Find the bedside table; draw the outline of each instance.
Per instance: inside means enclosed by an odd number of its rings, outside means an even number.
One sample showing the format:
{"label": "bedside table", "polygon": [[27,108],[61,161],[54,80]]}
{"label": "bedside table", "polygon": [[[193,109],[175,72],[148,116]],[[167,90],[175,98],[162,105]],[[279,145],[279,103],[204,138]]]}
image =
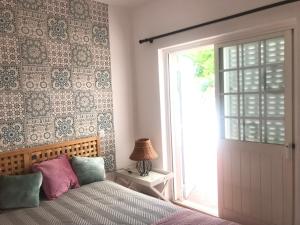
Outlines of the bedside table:
{"label": "bedside table", "polygon": [[[165,171],[152,169],[154,170],[150,171],[148,176],[140,176],[137,170],[132,168],[127,168],[129,169],[121,169],[116,171],[115,174],[115,180],[117,181],[118,179],[124,183],[127,184],[126,187],[130,188],[133,183],[141,185],[150,189],[156,194],[158,195],[158,197],[166,201],[170,201],[164,196],[165,187],[166,188],[169,182],[173,177],[173,173]],[[160,191],[155,187],[160,184],[163,184],[163,187],[161,191]],[[131,171],[131,173],[129,172],[127,171]]]}

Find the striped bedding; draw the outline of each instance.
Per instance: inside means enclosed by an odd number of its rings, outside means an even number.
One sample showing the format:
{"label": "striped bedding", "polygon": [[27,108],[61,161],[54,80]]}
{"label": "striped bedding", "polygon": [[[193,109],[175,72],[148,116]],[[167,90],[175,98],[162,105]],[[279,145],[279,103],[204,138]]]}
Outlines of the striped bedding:
{"label": "striped bedding", "polygon": [[41,201],[40,206],[36,208],[29,208],[3,212],[0,215],[0,224],[3,225],[98,225],[102,224],[109,225],[136,225],[151,224],[180,210],[181,209],[170,203],[162,201],[157,199],[131,190],[110,181],[102,181],[83,186],[77,189],[71,190],[56,200],[50,201]]}
{"label": "striped bedding", "polygon": [[197,217],[197,223],[189,223],[195,214],[188,215],[193,216],[185,220],[178,220],[186,215],[185,210],[168,202],[163,201],[137,192],[124,187],[110,181],[102,181],[83,186],[69,191],[59,198],[51,201],[41,201],[40,206],[36,208],[30,208],[8,211],[0,213],[0,225],[149,225],[153,224],[166,225],[175,224],[184,225],[188,224],[207,225],[227,225],[236,224],[199,213]]}
{"label": "striped bedding", "polygon": [[198,212],[185,209],[187,210],[180,210],[179,212],[175,213],[168,217],[164,218],[161,220],[151,225],[240,225],[240,224],[224,220]]}

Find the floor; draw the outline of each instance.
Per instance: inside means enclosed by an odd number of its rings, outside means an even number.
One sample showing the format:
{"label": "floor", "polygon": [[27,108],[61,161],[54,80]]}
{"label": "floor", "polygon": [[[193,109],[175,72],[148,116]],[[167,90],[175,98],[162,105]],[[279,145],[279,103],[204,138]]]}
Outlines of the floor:
{"label": "floor", "polygon": [[203,191],[198,189],[200,188],[195,187],[194,190],[192,190],[188,197],[183,201],[181,203],[186,205],[190,207],[215,216],[219,216],[218,215],[217,205],[215,203],[218,201],[212,201],[212,199],[216,198],[210,193],[204,194],[200,192]]}

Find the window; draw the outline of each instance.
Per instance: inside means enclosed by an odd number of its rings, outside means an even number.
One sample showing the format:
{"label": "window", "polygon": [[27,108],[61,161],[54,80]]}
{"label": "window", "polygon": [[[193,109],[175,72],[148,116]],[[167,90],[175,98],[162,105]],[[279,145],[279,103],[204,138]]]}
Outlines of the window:
{"label": "window", "polygon": [[274,38],[264,39],[256,41],[227,46],[219,48],[219,62],[221,107],[222,113],[223,138],[227,139],[254,142],[278,144],[284,144],[285,140],[285,134],[284,113],[285,109],[284,98],[284,64],[285,44],[284,37],[276,37]]}

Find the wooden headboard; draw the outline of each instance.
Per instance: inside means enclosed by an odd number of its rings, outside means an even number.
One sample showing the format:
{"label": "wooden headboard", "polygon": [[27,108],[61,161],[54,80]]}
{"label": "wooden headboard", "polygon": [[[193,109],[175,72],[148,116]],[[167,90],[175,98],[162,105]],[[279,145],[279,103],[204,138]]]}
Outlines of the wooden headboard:
{"label": "wooden headboard", "polygon": [[4,152],[0,152],[0,175],[13,175],[24,174],[30,172],[31,166],[35,163],[44,161],[55,158],[60,155],[63,154],[67,155],[70,158],[74,156],[82,156],[91,157],[100,156],[101,153],[100,148],[100,141],[98,137],[88,137],[90,138],[76,139],[78,140],[67,141],[60,143],[41,146],[30,148],[26,148],[13,151]]}

